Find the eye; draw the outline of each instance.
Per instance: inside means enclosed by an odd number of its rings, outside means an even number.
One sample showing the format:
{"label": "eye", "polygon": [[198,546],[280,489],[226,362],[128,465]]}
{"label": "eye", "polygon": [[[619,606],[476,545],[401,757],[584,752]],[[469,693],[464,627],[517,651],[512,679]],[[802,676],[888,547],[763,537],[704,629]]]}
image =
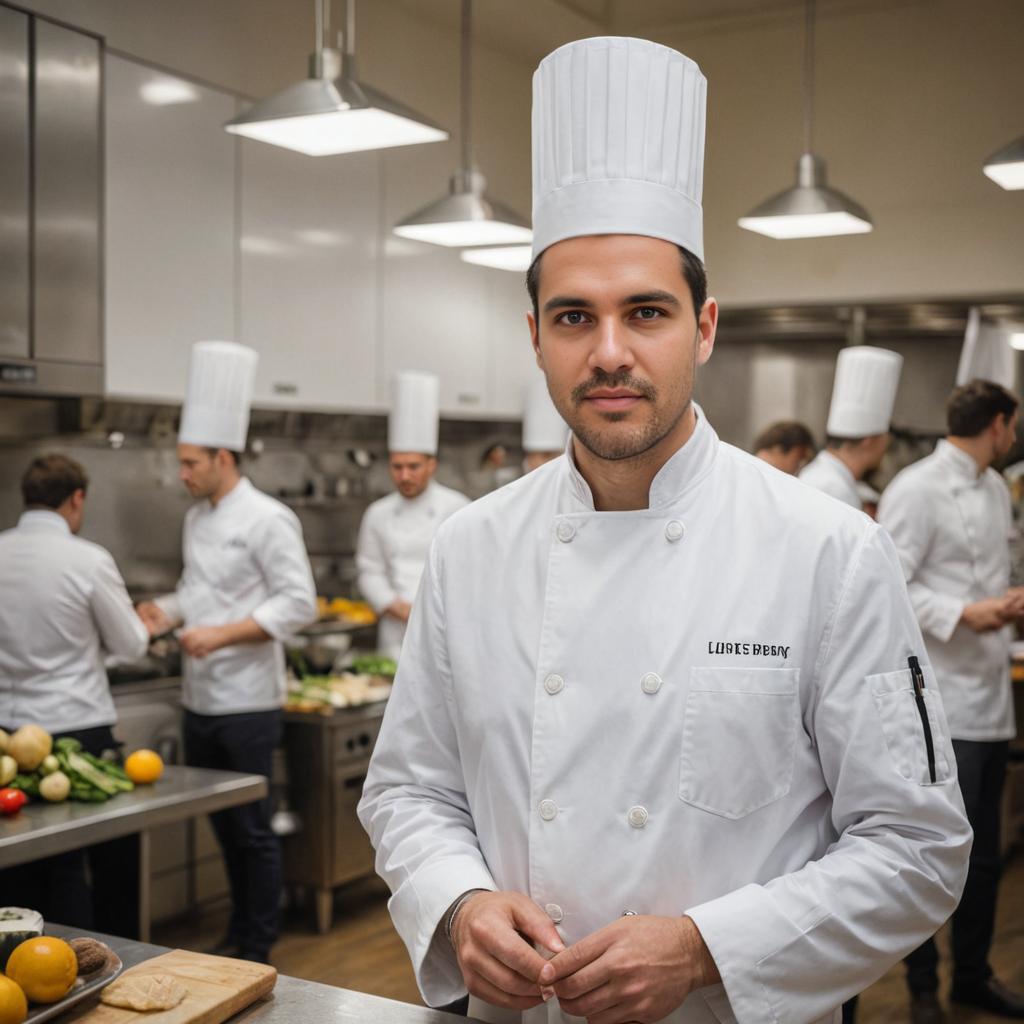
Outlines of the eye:
{"label": "eye", "polygon": [[569,311],[559,315],[556,319],[556,323],[560,323],[572,326],[580,325],[586,322],[586,315],[580,311]]}
{"label": "eye", "polygon": [[634,311],[634,316],[639,319],[644,320],[653,320],[663,317],[663,312],[657,308],[646,306],[640,307]]}

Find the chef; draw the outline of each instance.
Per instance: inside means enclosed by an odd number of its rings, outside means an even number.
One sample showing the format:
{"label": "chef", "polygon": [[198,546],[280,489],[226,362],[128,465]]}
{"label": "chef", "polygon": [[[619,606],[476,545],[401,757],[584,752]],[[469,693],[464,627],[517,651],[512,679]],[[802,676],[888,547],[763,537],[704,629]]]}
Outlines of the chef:
{"label": "chef", "polygon": [[[1018,403],[1015,396],[995,382],[974,380],[954,389],[947,403],[948,434],[931,455],[905,468],[894,478],[880,500],[879,521],[890,533],[900,554],[911,598],[946,705],[961,789],[975,837],[963,899],[953,917],[953,1001],[1007,1017],[1024,1019],[1024,994],[1011,991],[994,977],[988,958],[992,940],[1000,865],[1000,813],[1009,742],[1016,735],[1010,669],[1011,622],[1021,613],[1019,591],[1010,592],[1010,558],[1008,541],[1013,525],[1008,489],[991,464],[1004,458],[1014,443]],[[915,1022],[938,1021],[938,952],[931,938],[906,960]]]}
{"label": "chef", "polygon": [[534,262],[529,273],[532,342],[555,404],[573,431],[567,454],[474,504],[441,526],[431,550],[359,810],[393,895],[389,905],[428,1004],[446,1004],[469,990],[471,1015],[490,1021],[667,1021],[689,1024],[833,1021],[842,1001],[868,985],[950,915],[963,884],[969,843],[940,697],[890,541],[874,522],[721,441],[692,398],[695,376],[712,353],[719,307],[706,293],[701,222],[705,81],[695,63],[675,51],[640,39],[598,38],[570,43],[545,58],[533,79]]}
{"label": "chef", "polygon": [[440,380],[435,374],[408,370],[395,375],[392,384],[392,406],[388,422],[389,471],[396,491],[370,504],[360,525],[356,555],[359,589],[379,615],[378,646],[381,652],[397,661],[401,650],[407,623],[432,538],[440,524],[454,512],[470,503],[466,496],[433,480],[437,468]]}
{"label": "chef", "polygon": [[858,509],[864,507],[856,485],[880,465],[890,443],[889,429],[903,360],[899,354],[872,346],[856,346],[841,350],[838,357],[828,421],[826,446],[799,474],[800,480]]}
{"label": "chef", "polygon": [[[272,754],[281,737],[281,706],[285,697],[285,671],[282,641],[316,617],[315,588],[298,518],[290,509],[255,488],[240,471],[238,457],[245,448],[257,359],[255,351],[232,342],[211,341],[194,344],[178,442],[181,479],[196,502],[186,515],[183,533],[183,573],[175,593],[143,608],[144,614],[163,627],[182,624],[184,731],[187,764],[271,776]],[[270,798],[210,816],[224,856],[233,901],[228,933],[217,951],[265,963],[278,931],[278,909],[282,883],[279,841],[270,828]]]}
{"label": "chef", "polygon": [[524,472],[530,472],[564,453],[568,435],[568,428],[565,421],[560,415],[551,400],[546,380],[542,374],[538,374],[527,386],[525,398],[522,439],[524,455],[523,466]]}
{"label": "chef", "polygon": [[[53,453],[34,458],[20,481],[25,509],[15,528],[0,533],[0,725],[9,732],[29,723],[39,724],[54,736],[73,736],[93,755],[120,748],[112,733],[117,717],[103,661],[104,653],[137,660],[145,653],[150,633],[133,609],[121,575],[109,551],[78,536],[84,522],[88,477],[82,465],[64,455]],[[135,836],[43,859],[2,873],[5,904],[25,905],[66,924],[131,937],[138,934],[138,844]],[[87,859],[92,879],[92,893],[87,880]]]}
{"label": "chef", "polygon": [[755,455],[781,471],[795,476],[808,464],[815,454],[815,444],[813,436],[807,426],[797,421],[778,421],[765,428],[756,438],[752,449]]}

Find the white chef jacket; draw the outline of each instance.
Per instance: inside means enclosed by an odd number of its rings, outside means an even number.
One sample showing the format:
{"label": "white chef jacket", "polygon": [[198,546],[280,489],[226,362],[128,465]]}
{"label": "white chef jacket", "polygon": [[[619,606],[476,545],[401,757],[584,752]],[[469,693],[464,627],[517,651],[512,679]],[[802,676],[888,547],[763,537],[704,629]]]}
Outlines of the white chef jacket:
{"label": "white chef jacket", "polygon": [[[359,586],[363,595],[379,614],[396,599],[412,602],[416,594],[432,538],[440,524],[451,514],[469,503],[469,499],[461,493],[431,480],[423,492],[415,498],[407,499],[396,491],[372,503],[367,509],[361,522],[356,553]],[[378,648],[387,656],[397,659],[401,650],[407,624],[388,616],[382,616],[378,628]]]}
{"label": "white chef jacket", "polygon": [[1016,736],[1010,666],[1011,626],[979,635],[959,621],[966,604],[1005,594],[1010,582],[1009,539],[1014,526],[1008,489],[999,474],[991,468],[980,474],[972,456],[945,440],[940,440],[933,454],[900,471],[887,488],[879,505],[879,521],[893,537],[902,562],[911,598],[943,696],[953,738],[996,742]]}
{"label": "white chef jacket", "polygon": [[183,706],[204,716],[271,710],[282,706],[286,691],[283,640],[316,619],[316,591],[299,521],[291,509],[257,489],[245,477],[214,506],[208,499],[195,504],[185,516],[183,535],[183,574],[174,595],[157,601],[174,620],[182,620],[185,627],[223,625],[251,617],[274,639],[222,648],[201,659],[183,657]]}
{"label": "white chef jacket", "polygon": [[[451,901],[471,887],[526,893],[547,911],[571,944],[625,913],[692,916],[718,966],[724,983],[695,992],[667,1020],[677,1024],[838,1021],[838,1007],[935,931],[955,907],[965,878],[970,841],[940,698],[892,544],[874,522],[723,442],[700,414],[696,431],[654,478],[647,510],[596,513],[589,488],[569,457],[559,458],[451,517],[435,537],[359,809],[392,894],[390,909],[429,1005],[446,1004],[465,991],[452,949],[437,927]],[[930,783],[924,735],[907,667],[910,654],[922,659],[927,717],[935,748],[936,783]],[[521,1015],[528,1024],[567,1021],[554,1000]],[[473,1000],[469,1014],[497,1021],[505,1013]]]}
{"label": "white chef jacket", "polygon": [[837,457],[826,449],[822,449],[815,457],[799,474],[799,480],[803,483],[815,488],[859,510],[863,510],[863,504],[857,488],[857,483],[848,467]]}
{"label": "white chef jacket", "polygon": [[36,722],[53,734],[115,724],[117,718],[103,662],[103,651],[129,659],[143,656],[148,644],[148,631],[135,613],[122,578],[108,550],[72,534],[66,519],[53,510],[30,510],[22,515],[16,528],[0,533],[0,723],[9,728]]}

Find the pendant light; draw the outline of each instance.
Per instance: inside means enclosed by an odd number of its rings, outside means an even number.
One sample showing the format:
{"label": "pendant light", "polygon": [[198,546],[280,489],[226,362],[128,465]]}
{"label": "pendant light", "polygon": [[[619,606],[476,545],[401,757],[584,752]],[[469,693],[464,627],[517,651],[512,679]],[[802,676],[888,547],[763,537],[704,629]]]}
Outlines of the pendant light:
{"label": "pendant light", "polygon": [[532,245],[521,245],[465,249],[459,256],[464,262],[496,269],[519,272],[524,272],[528,270],[532,262]]}
{"label": "pendant light", "polygon": [[1024,135],[990,156],[986,161],[983,168],[984,174],[1004,189],[1011,190],[1024,189]]}
{"label": "pendant light", "polygon": [[228,132],[315,156],[379,149],[447,140],[449,134],[406,106],[357,80],[354,44],[356,0],[347,0],[347,26],[344,54],[323,44],[326,0],[314,0],[316,35],[316,48],[310,59],[310,77],[264,99],[225,125]]}
{"label": "pendant light", "polygon": [[462,0],[460,119],[461,168],[450,179],[449,194],[418,211],[394,227],[394,233],[401,237],[448,247],[499,246],[531,242],[532,233],[526,221],[509,208],[485,196],[486,179],[473,167],[470,132],[471,56],[471,0]]}
{"label": "pendant light", "polygon": [[850,198],[827,185],[824,161],[812,152],[815,0],[807,0],[806,9],[804,51],[804,151],[797,164],[797,184],[767,200],[738,221],[739,227],[778,239],[817,237],[871,232],[873,226],[870,217],[862,207]]}

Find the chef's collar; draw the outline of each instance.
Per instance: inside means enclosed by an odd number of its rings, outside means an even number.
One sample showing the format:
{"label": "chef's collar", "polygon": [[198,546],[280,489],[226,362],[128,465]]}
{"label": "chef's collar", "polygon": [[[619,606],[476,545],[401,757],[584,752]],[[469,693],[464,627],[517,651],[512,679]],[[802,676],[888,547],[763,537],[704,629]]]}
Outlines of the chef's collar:
{"label": "chef's collar", "polygon": [[433,478],[428,481],[424,490],[414,497],[408,499],[396,489],[395,493],[401,498],[401,504],[397,507],[400,509],[404,508],[415,507],[426,502],[435,489],[435,482]]}
{"label": "chef's collar", "polygon": [[[702,479],[710,468],[718,450],[718,436],[707,420],[700,406],[694,401],[693,406],[696,417],[695,429],[689,438],[666,462],[654,477],[649,490],[648,509],[654,510],[672,503]],[[590,509],[594,509],[593,495],[589,486],[576,465],[573,452],[573,437],[571,433],[566,446],[567,461],[570,487],[575,497]]]}
{"label": "chef's collar", "polygon": [[58,512],[47,509],[31,509],[23,512],[19,519],[18,527],[36,530],[48,530],[70,534],[70,526],[65,518]]}
{"label": "chef's collar", "polygon": [[253,490],[253,486],[246,476],[241,476],[236,485],[215,505],[208,498],[207,500],[212,510],[218,512],[231,507],[243,500],[245,496]]}
{"label": "chef's collar", "polygon": [[858,482],[848,465],[837,455],[825,448],[821,454],[829,458],[832,464],[849,483],[849,485],[855,489],[857,488]]}
{"label": "chef's collar", "polygon": [[936,447],[936,452],[939,457],[964,480],[972,484],[977,482],[985,472],[979,468],[977,463],[972,456],[947,440],[940,439]]}

